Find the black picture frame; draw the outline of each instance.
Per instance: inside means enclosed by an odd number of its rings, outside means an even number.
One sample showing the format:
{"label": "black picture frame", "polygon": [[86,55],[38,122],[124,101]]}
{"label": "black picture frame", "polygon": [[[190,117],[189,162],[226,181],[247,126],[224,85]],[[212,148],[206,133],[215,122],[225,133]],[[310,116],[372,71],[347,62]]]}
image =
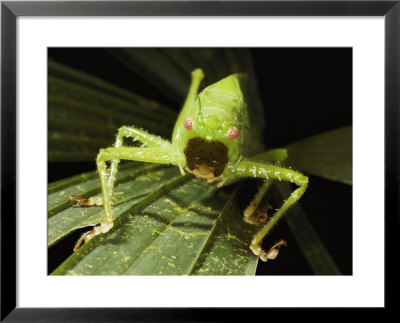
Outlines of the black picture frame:
{"label": "black picture frame", "polygon": [[[400,61],[400,0],[390,1],[383,0],[377,1],[262,1],[84,1],[80,2],[34,1],[2,1],[1,6],[1,232],[1,321],[10,322],[84,322],[88,321],[109,322],[144,321],[237,321],[237,309],[215,309],[211,312],[197,309],[154,309],[82,308],[78,309],[66,308],[16,308],[17,293],[16,288],[16,159],[16,40],[17,35],[16,20],[19,16],[384,16],[385,20],[385,245],[385,307],[391,307],[387,296],[396,284],[388,284],[388,262],[399,252],[395,249],[395,244],[389,244],[388,239],[398,233],[399,219],[399,155]],[[263,315],[264,309],[254,310],[254,317]]]}

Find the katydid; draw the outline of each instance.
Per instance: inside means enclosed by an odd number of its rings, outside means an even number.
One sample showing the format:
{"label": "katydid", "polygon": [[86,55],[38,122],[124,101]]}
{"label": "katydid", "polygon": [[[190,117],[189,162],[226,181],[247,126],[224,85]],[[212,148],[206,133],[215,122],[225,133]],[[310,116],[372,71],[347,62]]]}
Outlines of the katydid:
{"label": "katydid", "polygon": [[[80,245],[95,236],[109,231],[113,226],[112,194],[120,160],[127,160],[176,165],[184,176],[186,171],[209,182],[219,181],[218,188],[244,177],[263,178],[264,183],[248,207],[244,210],[244,221],[255,224],[260,222],[257,210],[261,200],[271,185],[273,180],[288,181],[298,186],[283,204],[255,236],[250,243],[251,250],[264,261],[275,258],[281,245],[286,245],[282,239],[267,252],[261,248],[261,241],[284,214],[306,191],[308,184],[308,178],[299,172],[279,166],[287,156],[286,149],[277,149],[258,155],[255,159],[250,157],[250,144],[253,140],[248,109],[245,97],[247,74],[243,73],[233,74],[207,87],[198,94],[199,87],[204,75],[202,69],[195,69],[192,73],[192,79],[186,100],[174,128],[171,142],[134,127],[123,126],[118,131],[114,147],[101,149],[96,160],[101,183],[102,199],[96,198],[85,199],[74,196],[68,198],[77,200],[81,206],[104,204],[105,220],[84,235],[77,241],[74,250],[78,249]],[[123,137],[129,137],[142,143],[142,147],[123,147]],[[106,162],[110,162],[108,168]]]}

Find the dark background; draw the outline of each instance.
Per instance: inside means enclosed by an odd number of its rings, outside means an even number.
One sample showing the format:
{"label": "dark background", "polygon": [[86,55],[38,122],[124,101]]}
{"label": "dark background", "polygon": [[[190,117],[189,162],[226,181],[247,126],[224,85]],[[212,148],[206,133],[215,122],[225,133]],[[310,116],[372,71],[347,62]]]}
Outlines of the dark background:
{"label": "dark background", "polygon": [[[251,52],[258,81],[260,95],[264,105],[266,128],[264,132],[264,141],[268,148],[277,148],[307,137],[352,124],[352,48],[253,48]],[[323,243],[339,268],[344,275],[352,275],[352,187],[347,185],[326,180],[310,175],[310,184],[300,203]],[[53,48],[48,50],[49,58],[61,63],[81,70],[173,108],[179,111],[180,107],[141,78],[127,71],[126,67],[113,58],[106,50],[95,48]],[[276,241],[283,238],[288,244],[288,248],[282,248],[277,260],[265,263],[260,262],[256,274],[281,275],[313,275],[312,271],[304,257],[285,221],[281,221],[270,235],[270,241]],[[48,163],[48,183],[83,172],[95,170],[96,164],[92,163]],[[84,229],[73,234],[49,249],[49,258],[48,269],[50,273],[70,253],[73,245]],[[100,62],[102,69],[98,68]]]}

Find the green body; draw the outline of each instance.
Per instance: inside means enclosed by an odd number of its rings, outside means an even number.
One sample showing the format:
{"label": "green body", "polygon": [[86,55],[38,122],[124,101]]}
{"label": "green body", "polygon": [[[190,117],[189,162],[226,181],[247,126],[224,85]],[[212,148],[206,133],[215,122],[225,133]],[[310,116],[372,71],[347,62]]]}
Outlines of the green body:
{"label": "green body", "polygon": [[[258,146],[258,139],[252,136],[252,127],[249,123],[248,107],[245,99],[247,75],[243,73],[233,74],[207,87],[199,95],[198,90],[204,75],[202,69],[197,69],[192,72],[192,80],[185,103],[175,125],[171,142],[150,134],[138,128],[124,126],[119,129],[114,146],[106,149],[101,149],[97,157],[97,168],[100,176],[102,191],[102,201],[104,205],[105,221],[81,237],[77,243],[76,250],[82,241],[86,241],[99,234],[108,232],[113,226],[112,195],[119,161],[123,159],[162,164],[171,164],[179,167],[182,175],[185,175],[184,168],[198,177],[206,179],[209,183],[219,179],[218,188],[228,181],[246,177],[263,178],[264,183],[259,192],[244,212],[244,221],[251,223],[258,223],[257,208],[263,196],[268,190],[274,180],[288,181],[298,186],[258,233],[254,237],[250,245],[251,250],[264,261],[275,258],[277,254],[277,248],[284,243],[274,245],[269,252],[262,250],[260,243],[264,237],[272,228],[289,208],[301,197],[308,185],[308,178],[301,173],[279,166],[286,157],[286,150],[282,149],[274,150],[257,156],[257,161],[247,159],[253,146]],[[142,147],[123,147],[123,137],[129,137],[142,143]],[[253,123],[257,117],[253,115]],[[91,205],[90,199],[86,202]],[[109,161],[110,167],[105,163]]]}

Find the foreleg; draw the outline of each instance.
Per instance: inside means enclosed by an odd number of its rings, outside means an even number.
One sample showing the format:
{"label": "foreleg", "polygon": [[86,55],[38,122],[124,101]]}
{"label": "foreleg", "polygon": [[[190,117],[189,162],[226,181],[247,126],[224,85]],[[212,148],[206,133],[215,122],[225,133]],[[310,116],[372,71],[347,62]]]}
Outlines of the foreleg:
{"label": "foreleg", "polygon": [[177,165],[180,160],[179,156],[175,155],[173,151],[169,147],[165,148],[128,147],[111,148],[101,149],[97,157],[97,167],[100,177],[101,188],[103,195],[103,203],[105,216],[105,220],[100,225],[96,226],[93,230],[86,233],[79,239],[75,245],[74,250],[77,250],[82,242],[87,241],[98,234],[107,232],[113,227],[113,216],[111,198],[112,200],[113,186],[114,180],[110,181],[107,170],[106,161],[122,160],[120,159],[127,160],[138,161],[162,164],[172,164]]}
{"label": "foreleg", "polygon": [[113,169],[110,170],[110,174],[108,177],[106,166],[106,161],[112,160],[112,163],[117,160],[117,164],[121,159],[126,160],[138,161],[162,164],[169,164],[173,162],[172,157],[172,152],[170,148],[146,148],[142,147],[138,148],[134,147],[116,147],[112,148],[101,149],[97,157],[97,167],[100,177],[102,193],[103,193],[103,200],[106,219],[104,225],[107,233],[109,224],[112,228],[113,219],[111,207],[111,199],[113,191],[113,184],[116,178],[111,178],[114,174],[112,173]]}
{"label": "foreleg", "polygon": [[[251,224],[257,224],[261,222],[266,222],[268,215],[268,210],[272,207],[268,206],[265,210],[259,210],[259,205],[263,198],[269,190],[273,183],[273,179],[264,180],[262,185],[259,189],[257,193],[244,212],[244,221]],[[278,166],[288,157],[286,149],[274,149],[252,157],[251,160],[266,163],[273,163]]]}
{"label": "foreleg", "polygon": [[264,261],[275,258],[277,250],[274,248],[272,253],[263,251],[261,247],[261,243],[263,239],[267,234],[293,204],[299,200],[307,188],[308,184],[308,177],[300,173],[293,170],[252,161],[241,161],[235,169],[234,172],[237,176],[248,177],[256,177],[271,180],[288,181],[295,184],[299,187],[293,191],[289,197],[264,226],[254,237],[250,246],[251,250]]}
{"label": "foreleg", "polygon": [[[135,141],[142,142],[142,147],[163,148],[170,148],[172,143],[159,137],[148,133],[140,129],[134,127],[122,126],[118,131],[114,145],[114,147],[118,148],[123,146],[123,138],[131,138]],[[77,201],[80,206],[85,207],[95,205],[103,205],[103,201],[101,197],[94,197],[86,198],[74,195],[68,197],[69,200],[73,200]],[[112,190],[118,170],[119,159],[114,159],[110,161],[110,166],[108,172],[108,187]]]}
{"label": "foreleg", "polygon": [[[118,148],[123,146],[123,137],[131,138],[135,141],[141,142],[143,146],[154,148],[170,148],[171,144],[170,142],[159,137],[148,133],[142,130],[133,127],[123,126],[118,130],[115,142],[114,147]],[[112,159],[110,165],[108,181],[108,186],[112,188],[114,184],[118,166],[119,163],[119,159]]]}

